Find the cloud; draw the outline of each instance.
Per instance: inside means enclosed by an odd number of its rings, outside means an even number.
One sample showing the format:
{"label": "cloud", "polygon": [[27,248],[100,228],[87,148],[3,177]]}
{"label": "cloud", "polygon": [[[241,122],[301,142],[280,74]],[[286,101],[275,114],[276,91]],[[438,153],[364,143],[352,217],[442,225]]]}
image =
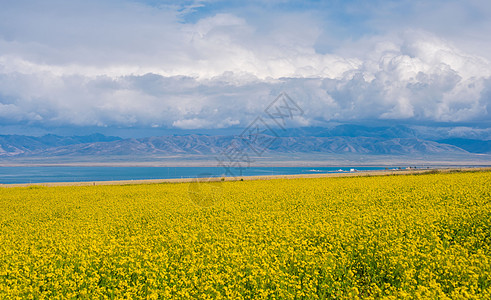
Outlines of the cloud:
{"label": "cloud", "polygon": [[[242,14],[237,7],[207,14],[201,11],[208,3],[201,4],[152,6],[142,2],[96,1],[65,1],[46,0],[43,4],[20,1],[6,4],[0,15],[0,124],[20,124],[52,126],[93,126],[193,128],[224,128],[232,126],[245,126],[257,116],[264,114],[264,109],[282,91],[286,91],[305,110],[305,115],[292,122],[291,126],[321,125],[328,121],[347,122],[361,120],[375,120],[419,122],[468,122],[476,124],[486,123],[490,119],[491,95],[491,65],[488,58],[477,55],[470,42],[464,47],[454,42],[465,40],[446,30],[429,26],[424,2],[392,2],[379,11],[366,11],[351,3],[344,8],[345,19],[336,20],[330,12],[324,16],[312,6],[298,13],[290,10],[294,5],[288,1],[285,10],[273,10],[269,16],[258,16],[251,7],[260,5],[255,2]],[[477,13],[477,20],[466,31],[488,23],[480,19],[476,7],[486,10],[488,6],[474,3],[466,10],[452,1],[434,16],[448,23],[448,16],[458,16],[460,20]],[[369,29],[352,33],[358,39],[341,39],[329,33],[349,20],[348,11],[358,18],[358,24],[366,24]],[[401,16],[404,9],[421,19],[420,29],[407,17],[397,23],[391,15]],[[340,43],[330,51],[319,51],[323,38]],[[194,13],[200,15],[195,22],[183,22],[183,16]],[[391,24],[395,24],[394,30],[380,31]]]}

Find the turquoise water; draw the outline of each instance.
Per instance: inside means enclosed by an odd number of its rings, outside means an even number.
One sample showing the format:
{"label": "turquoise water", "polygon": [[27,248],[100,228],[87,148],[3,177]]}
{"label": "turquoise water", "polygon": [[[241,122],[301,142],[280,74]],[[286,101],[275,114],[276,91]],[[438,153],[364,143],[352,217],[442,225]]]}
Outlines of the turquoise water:
{"label": "turquoise water", "polygon": [[0,184],[32,183],[55,182],[105,181],[125,180],[159,179],[182,178],[213,177],[229,176],[227,177],[242,176],[275,175],[302,174],[331,173],[349,172],[351,168],[359,171],[368,170],[375,170],[386,169],[383,167],[359,167],[353,166],[341,167],[315,167],[311,168],[307,167],[253,167],[240,170],[235,169],[227,170],[222,167],[79,167],[57,166],[45,166],[41,167],[0,167]]}

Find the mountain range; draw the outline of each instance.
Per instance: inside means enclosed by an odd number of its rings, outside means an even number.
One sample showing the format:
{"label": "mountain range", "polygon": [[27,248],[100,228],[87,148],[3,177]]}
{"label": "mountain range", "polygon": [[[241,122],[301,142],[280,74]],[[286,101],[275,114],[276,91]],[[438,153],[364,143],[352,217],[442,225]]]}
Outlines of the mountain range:
{"label": "mountain range", "polygon": [[[98,134],[65,137],[56,135],[47,135],[38,137],[15,135],[0,135],[0,156],[5,159],[17,157],[62,157],[85,156],[152,155],[194,154],[219,154],[233,147],[236,151],[258,153],[257,151],[271,153],[341,153],[405,155],[412,154],[459,154],[472,153],[491,154],[491,140],[484,140],[457,138],[442,138],[435,140],[421,138],[416,130],[403,126],[381,127],[370,127],[355,125],[341,125],[331,128],[299,128],[273,131],[268,134],[259,134],[254,136],[254,142],[250,144],[250,136],[242,135],[234,135],[220,136],[193,134],[185,135],[174,135],[140,138],[123,138]],[[259,147],[255,144],[259,141],[267,141]]]}

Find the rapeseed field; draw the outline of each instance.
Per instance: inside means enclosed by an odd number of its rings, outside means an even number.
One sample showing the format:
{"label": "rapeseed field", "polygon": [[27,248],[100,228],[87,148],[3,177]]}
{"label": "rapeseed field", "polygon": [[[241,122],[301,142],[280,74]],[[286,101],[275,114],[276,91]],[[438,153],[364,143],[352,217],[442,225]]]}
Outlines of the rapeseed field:
{"label": "rapeseed field", "polygon": [[[491,172],[462,173],[395,176],[244,181],[209,183],[211,188],[190,188],[190,183],[111,186],[0,188],[0,299],[315,299],[491,299]],[[206,205],[198,202],[200,192]]]}

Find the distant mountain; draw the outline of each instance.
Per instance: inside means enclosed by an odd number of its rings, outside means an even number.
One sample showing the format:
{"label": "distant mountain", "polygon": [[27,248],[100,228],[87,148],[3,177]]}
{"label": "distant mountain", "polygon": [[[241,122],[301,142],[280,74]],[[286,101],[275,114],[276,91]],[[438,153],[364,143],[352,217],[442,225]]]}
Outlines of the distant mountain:
{"label": "distant mountain", "polygon": [[[257,135],[256,139],[268,142],[258,151],[270,153],[341,153],[402,155],[413,154],[440,154],[491,153],[491,141],[471,139],[451,138],[436,140],[429,140],[421,138],[415,130],[405,126],[379,127],[372,127],[348,124],[329,128],[316,127],[298,128],[283,130],[277,129],[269,135]],[[235,150],[253,153],[251,146],[238,135],[232,135],[220,136],[195,134],[123,139],[119,137],[94,134],[93,135],[64,137],[55,135],[47,135],[40,137],[13,135],[0,135],[0,157],[6,158],[13,157],[54,157],[99,156],[163,155],[186,154],[220,154],[233,144]]]}
{"label": "distant mountain", "polygon": [[94,134],[86,136],[77,136],[65,137],[49,134],[51,135],[45,135],[41,137],[36,137],[17,135],[0,135],[0,156],[11,156],[31,154],[45,151],[49,149],[71,145],[76,145],[89,143],[110,142],[120,140],[122,139],[119,137],[107,136],[100,134]]}
{"label": "distant mountain", "polygon": [[406,126],[374,127],[350,124],[345,124],[330,128],[318,127],[296,128],[281,130],[274,130],[279,136],[296,137],[303,137],[307,136],[316,137],[374,137],[391,139],[392,138],[416,138],[418,136],[416,131]]}
{"label": "distant mountain", "polygon": [[446,139],[440,140],[437,142],[456,146],[458,147],[472,153],[490,153],[491,155],[491,140],[484,140],[486,141],[473,139],[456,138],[452,138],[450,139]]}
{"label": "distant mountain", "polygon": [[372,137],[308,137],[306,138],[298,137],[296,138],[280,138],[273,143],[269,149],[274,152],[285,152],[290,153],[295,152],[306,153],[313,152],[336,153],[382,154],[394,154],[392,155],[407,154],[465,153],[467,151],[452,145],[441,144],[436,142],[423,140],[415,138],[396,138],[388,139]]}
{"label": "distant mountain", "polygon": [[[0,136],[0,142],[1,148],[0,157],[46,157],[79,156],[158,155],[187,154],[220,154],[232,145],[237,150],[254,154],[251,147],[239,136],[212,136],[204,135],[166,136],[135,139],[123,139],[116,137],[107,137],[100,135],[93,135],[84,137],[70,137],[46,136],[37,138],[24,136]],[[331,137],[317,136],[302,136],[276,137],[268,135],[257,135],[256,139],[268,141],[267,146],[261,146],[260,151],[270,153],[344,153],[401,155],[406,154],[417,154],[468,153],[464,149],[453,145],[413,138],[356,137],[344,136]]]}

